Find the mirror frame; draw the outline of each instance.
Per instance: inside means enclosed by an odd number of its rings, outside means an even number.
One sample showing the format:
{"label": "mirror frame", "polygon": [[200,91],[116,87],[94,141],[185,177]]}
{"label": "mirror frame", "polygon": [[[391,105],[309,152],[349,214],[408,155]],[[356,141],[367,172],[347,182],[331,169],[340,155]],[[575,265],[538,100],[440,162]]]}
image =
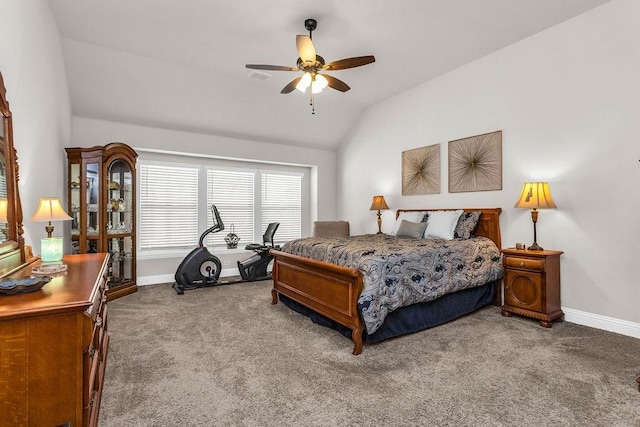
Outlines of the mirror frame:
{"label": "mirror frame", "polygon": [[0,278],[22,267],[26,261],[24,245],[23,215],[18,186],[19,170],[16,151],[14,147],[13,139],[12,114],[6,96],[6,88],[0,71],[0,113],[4,130],[4,159],[6,171],[7,201],[7,241],[0,244]]}

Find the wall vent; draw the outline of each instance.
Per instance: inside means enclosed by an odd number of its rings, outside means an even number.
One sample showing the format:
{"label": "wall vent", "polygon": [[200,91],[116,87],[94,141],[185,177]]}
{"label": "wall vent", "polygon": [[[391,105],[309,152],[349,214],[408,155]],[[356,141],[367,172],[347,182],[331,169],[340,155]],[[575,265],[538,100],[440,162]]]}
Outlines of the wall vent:
{"label": "wall vent", "polygon": [[271,77],[271,75],[267,73],[256,71],[251,71],[248,76],[251,79],[259,80],[260,81],[264,81],[262,82],[269,80]]}

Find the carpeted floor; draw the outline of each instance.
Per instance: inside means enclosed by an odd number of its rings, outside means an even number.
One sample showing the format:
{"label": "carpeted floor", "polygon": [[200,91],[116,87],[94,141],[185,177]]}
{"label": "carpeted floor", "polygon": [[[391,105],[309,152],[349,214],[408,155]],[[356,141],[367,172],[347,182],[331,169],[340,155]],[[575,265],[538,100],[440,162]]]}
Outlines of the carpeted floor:
{"label": "carpeted floor", "polygon": [[189,291],[178,297],[168,284],[141,287],[139,292],[109,303],[109,329],[111,337],[100,417],[100,426],[421,426],[531,426],[550,425],[573,426],[640,426],[640,397],[635,380],[640,374],[640,340],[560,321],[551,329],[540,328],[535,320],[518,317],[504,318],[497,307],[491,306],[440,327],[364,347],[362,355],[352,356],[352,342],[336,332],[316,325],[281,304],[271,306],[270,282],[256,282]]}

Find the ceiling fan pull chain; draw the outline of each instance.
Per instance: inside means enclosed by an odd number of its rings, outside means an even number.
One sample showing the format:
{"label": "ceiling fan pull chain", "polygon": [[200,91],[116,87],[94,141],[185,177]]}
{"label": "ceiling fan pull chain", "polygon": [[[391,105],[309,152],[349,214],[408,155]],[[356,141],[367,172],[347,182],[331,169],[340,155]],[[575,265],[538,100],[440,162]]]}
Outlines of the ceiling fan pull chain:
{"label": "ceiling fan pull chain", "polygon": [[312,108],[312,115],[315,115],[315,113],[314,96],[313,91],[310,96],[310,105]]}

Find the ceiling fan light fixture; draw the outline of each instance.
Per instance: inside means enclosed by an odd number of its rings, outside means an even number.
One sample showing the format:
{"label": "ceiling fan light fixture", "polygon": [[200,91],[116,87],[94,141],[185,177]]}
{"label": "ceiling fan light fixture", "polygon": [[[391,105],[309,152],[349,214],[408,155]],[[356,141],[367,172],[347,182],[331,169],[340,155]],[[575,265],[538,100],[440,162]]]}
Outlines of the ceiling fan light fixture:
{"label": "ceiling fan light fixture", "polygon": [[326,88],[328,86],[328,82],[326,78],[322,75],[320,74],[316,74],[314,81],[316,85],[317,85],[322,89]]}
{"label": "ceiling fan light fixture", "polygon": [[312,77],[310,73],[306,71],[296,86],[296,89],[304,93],[308,87],[312,84]]}
{"label": "ceiling fan light fixture", "polygon": [[328,74],[323,76],[318,73],[325,70],[331,72],[353,68],[373,63],[375,59],[373,55],[352,57],[326,63],[323,57],[317,54],[312,38],[312,32],[318,27],[315,19],[310,18],[305,21],[305,29],[309,30],[309,35],[296,35],[296,48],[298,55],[295,67],[260,64],[246,64],[246,68],[262,70],[303,72],[303,74],[289,82],[279,93],[286,94],[293,92],[295,88],[302,93],[306,93],[307,88],[310,88],[310,104],[312,108],[312,114],[316,114],[313,103],[314,94],[320,93],[326,86],[341,92],[346,92],[350,90],[349,86],[339,79]]}

